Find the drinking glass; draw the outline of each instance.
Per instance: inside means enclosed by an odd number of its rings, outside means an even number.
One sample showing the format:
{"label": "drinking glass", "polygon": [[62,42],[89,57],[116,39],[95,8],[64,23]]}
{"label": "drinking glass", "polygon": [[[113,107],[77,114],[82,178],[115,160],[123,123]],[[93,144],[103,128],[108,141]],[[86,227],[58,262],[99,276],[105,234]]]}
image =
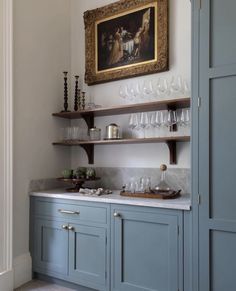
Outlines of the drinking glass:
{"label": "drinking glass", "polygon": [[167,123],[165,123],[167,127],[170,127],[176,124],[177,122],[176,111],[170,110],[167,112],[166,119],[167,117],[166,122]]}
{"label": "drinking glass", "polygon": [[136,135],[134,131],[137,130],[139,130],[139,127],[138,114],[134,113],[130,115],[129,120],[128,128],[131,129],[131,135],[134,139],[136,136]]}
{"label": "drinking glass", "polygon": [[190,133],[190,127],[191,123],[190,110],[188,107],[187,109],[183,109],[179,112],[177,120],[177,124],[179,125],[179,130],[181,134],[185,135],[189,135]]}
{"label": "drinking glass", "polygon": [[119,94],[120,96],[125,102],[126,103],[129,97],[128,94],[128,90],[127,85],[121,85],[119,89]]}
{"label": "drinking glass", "polygon": [[148,176],[145,180],[145,187],[144,191],[147,193],[149,193],[151,189],[151,178],[149,177]]}
{"label": "drinking glass", "polygon": [[140,127],[143,131],[143,137],[146,138],[145,130],[149,128],[150,124],[149,117],[147,112],[143,112],[145,113],[142,113],[141,112],[139,125]]}
{"label": "drinking glass", "polygon": [[132,83],[128,86],[128,92],[129,100],[135,102],[135,103],[140,102],[141,91],[138,83],[136,82]]}
{"label": "drinking glass", "polygon": [[131,178],[129,183],[128,186],[128,191],[132,193],[135,193],[135,183],[134,178]]}
{"label": "drinking glass", "polygon": [[156,96],[159,98],[163,98],[168,97],[170,93],[169,86],[169,85],[166,78],[159,78],[157,82],[156,89]]}
{"label": "drinking glass", "polygon": [[184,97],[190,97],[191,96],[191,92],[190,87],[186,79],[185,81],[184,79],[183,84],[183,93]]}
{"label": "drinking glass", "polygon": [[170,83],[170,91],[172,96],[175,97],[179,97],[179,95],[183,94],[183,83],[182,78],[179,74],[179,76],[172,76]]}
{"label": "drinking glass", "polygon": [[154,91],[152,82],[149,80],[145,80],[143,83],[141,91],[143,96],[142,96],[144,99],[144,101],[149,101],[153,99],[154,95]]}
{"label": "drinking glass", "polygon": [[71,139],[74,140],[78,140],[79,138],[79,127],[73,126],[71,129]]}

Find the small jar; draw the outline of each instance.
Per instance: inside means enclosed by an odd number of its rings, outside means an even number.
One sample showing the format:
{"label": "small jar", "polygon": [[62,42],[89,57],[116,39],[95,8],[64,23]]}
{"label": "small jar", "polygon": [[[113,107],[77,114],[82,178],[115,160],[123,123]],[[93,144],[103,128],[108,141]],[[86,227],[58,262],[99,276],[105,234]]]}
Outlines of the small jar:
{"label": "small jar", "polygon": [[99,128],[93,127],[95,128],[90,128],[89,130],[90,140],[95,140],[93,141],[97,140],[100,140],[101,138],[101,129]]}

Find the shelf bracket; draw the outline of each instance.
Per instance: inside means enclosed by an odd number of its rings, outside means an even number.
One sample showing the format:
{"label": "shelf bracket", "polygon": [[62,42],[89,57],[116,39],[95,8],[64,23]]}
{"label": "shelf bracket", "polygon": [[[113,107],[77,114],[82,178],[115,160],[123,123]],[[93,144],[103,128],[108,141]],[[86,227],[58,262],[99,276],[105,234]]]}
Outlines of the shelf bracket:
{"label": "shelf bracket", "polygon": [[170,164],[173,165],[177,164],[176,146],[176,141],[167,141],[166,143],[169,149],[170,159]]}
{"label": "shelf bracket", "polygon": [[92,115],[85,115],[81,114],[82,117],[86,123],[88,127],[88,129],[95,127],[94,126],[94,116]]}
{"label": "shelf bracket", "polygon": [[88,159],[88,163],[90,164],[94,164],[94,145],[92,144],[81,144],[80,147],[82,147],[85,151],[87,155]]}

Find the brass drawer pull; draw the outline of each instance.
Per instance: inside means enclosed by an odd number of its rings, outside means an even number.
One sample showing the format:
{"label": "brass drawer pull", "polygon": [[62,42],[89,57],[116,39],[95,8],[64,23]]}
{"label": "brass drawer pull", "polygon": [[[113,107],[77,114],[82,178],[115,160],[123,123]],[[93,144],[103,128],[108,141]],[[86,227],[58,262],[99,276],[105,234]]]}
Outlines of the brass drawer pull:
{"label": "brass drawer pull", "polygon": [[66,225],[62,225],[62,229],[67,230],[68,230],[68,226]]}
{"label": "brass drawer pull", "polygon": [[70,231],[74,231],[75,230],[73,226],[69,226],[68,229]]}
{"label": "brass drawer pull", "polygon": [[64,214],[79,215],[81,213],[78,211],[72,211],[68,210],[58,209],[58,213],[59,212],[63,214]]}

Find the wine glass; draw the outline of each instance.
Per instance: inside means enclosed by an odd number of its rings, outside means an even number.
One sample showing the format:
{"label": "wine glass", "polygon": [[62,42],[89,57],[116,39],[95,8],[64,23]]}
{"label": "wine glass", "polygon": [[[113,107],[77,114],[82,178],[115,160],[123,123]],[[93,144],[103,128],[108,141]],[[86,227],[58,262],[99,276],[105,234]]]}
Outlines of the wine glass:
{"label": "wine glass", "polygon": [[178,96],[182,93],[183,93],[183,83],[182,78],[179,74],[179,76],[172,76],[170,83],[170,91],[173,97],[177,97]]}
{"label": "wine glass", "polygon": [[190,97],[191,93],[190,87],[186,79],[183,81],[183,91],[184,97]]}
{"label": "wine glass", "polygon": [[170,127],[176,124],[177,122],[176,111],[170,110],[167,112],[166,126],[169,127]]}
{"label": "wine glass", "polygon": [[129,98],[127,85],[121,85],[119,89],[119,94],[120,96],[125,102],[126,103],[128,99]]}
{"label": "wine glass", "polygon": [[149,80],[145,80],[143,83],[142,89],[143,97],[143,98],[148,100],[152,99],[154,92],[152,82]]}
{"label": "wine glass", "polygon": [[142,130],[143,128],[143,137],[146,138],[146,134],[145,133],[146,129],[148,129],[150,125],[150,122],[149,117],[147,112],[143,112],[142,114],[141,112],[139,125]]}
{"label": "wine glass", "polygon": [[183,109],[181,110],[179,115],[178,116],[177,123],[179,126],[180,132],[185,135],[186,133],[186,135],[190,134],[190,127],[191,123],[190,110],[188,107],[187,109]]}
{"label": "wine glass", "polygon": [[163,98],[169,96],[170,91],[169,89],[169,85],[166,78],[159,78],[157,82],[156,89],[157,97]]}
{"label": "wine glass", "polygon": [[131,114],[129,120],[129,124],[128,126],[131,130],[131,136],[134,137],[136,136],[134,136],[134,132],[135,128],[136,130],[140,129],[137,127],[139,127],[138,116],[135,112],[134,114]]}

